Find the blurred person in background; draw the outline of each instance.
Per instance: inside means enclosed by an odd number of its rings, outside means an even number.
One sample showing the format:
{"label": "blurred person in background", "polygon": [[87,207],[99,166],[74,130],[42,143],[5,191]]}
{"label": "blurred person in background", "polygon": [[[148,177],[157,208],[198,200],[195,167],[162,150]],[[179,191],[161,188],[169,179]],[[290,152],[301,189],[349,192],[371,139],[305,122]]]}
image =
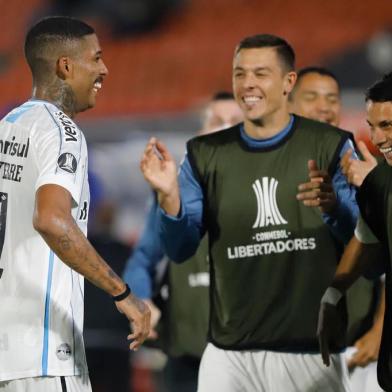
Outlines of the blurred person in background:
{"label": "blurred person in background", "polygon": [[[209,300],[208,237],[204,237],[197,252],[186,264],[180,265],[171,262],[165,257],[158,233],[157,210],[156,199],[147,216],[145,227],[132,255],[128,261],[123,277],[126,282],[133,288],[134,293],[144,300],[150,306],[152,314],[152,338],[158,338],[160,347],[167,353],[168,358],[164,373],[167,390],[171,392],[195,392],[197,388],[197,379],[201,356],[207,343]],[[203,123],[199,135],[207,134],[229,127],[242,121],[243,117],[242,113],[232,94],[227,92],[217,92],[203,110],[202,117]],[[154,293],[158,294],[155,299],[160,309],[154,301]],[[164,293],[168,288],[168,298]],[[158,272],[162,278],[159,282]]]}
{"label": "blurred person in background", "polygon": [[[350,375],[351,386],[353,391],[374,392],[381,390],[377,382],[377,372],[376,363],[378,356],[381,338],[385,304],[385,286],[383,281],[378,278],[371,281],[361,277],[346,294],[349,318],[347,341],[349,346],[347,350],[347,358]],[[310,66],[299,70],[296,84],[289,97],[290,109],[293,113],[316,120],[338,126],[340,121],[341,111],[341,98],[340,87],[337,79],[331,71],[321,67]],[[345,175],[348,171],[352,176],[348,178],[349,183],[352,178],[357,179],[354,185],[361,186],[358,180],[361,174],[353,175],[357,173],[360,167],[371,161],[377,162],[364,143],[360,141],[359,148],[366,161],[360,161],[352,156],[353,151],[349,149],[343,157],[342,161],[350,161],[351,167],[347,170],[341,169]]]}
{"label": "blurred person in background", "polygon": [[[194,138],[187,143],[187,153],[177,177],[176,164],[165,146],[154,138],[149,141],[141,162],[141,169],[146,179],[157,193],[161,239],[166,253],[173,261],[181,262],[193,255],[206,231],[209,239],[210,290],[210,312],[208,342],[201,361],[198,383],[199,392],[222,391],[228,392],[272,390],[287,391],[349,391],[346,363],[340,353],[345,346],[343,339],[334,345],[333,366],[324,371],[315,333],[320,299],[336,269],[340,241],[344,242],[350,238],[358,215],[354,188],[349,185],[339,166],[340,156],[352,146],[351,135],[330,125],[290,114],[288,108],[288,96],[296,81],[294,50],[284,39],[266,33],[244,38],[235,49],[233,64],[233,89],[235,97],[244,115],[244,122],[227,130]],[[344,317],[346,311],[344,303],[339,309]]]}
{"label": "blurred person in background", "polygon": [[1,316],[0,321],[0,392],[91,391],[86,362],[83,340],[83,276],[109,295],[117,308],[132,323],[133,331],[128,337],[132,341],[128,348],[137,349],[149,333],[150,313],[147,306],[130,293],[129,288],[98,254],[86,237],[89,202],[89,188],[87,180],[87,149],[84,135],[73,120],[78,113],[94,107],[97,95],[108,72],[102,58],[102,51],[93,28],[81,21],[65,17],[48,17],[36,23],[27,33],[24,46],[26,59],[31,71],[33,80],[32,98],[6,115],[0,123],[0,154],[2,173],[0,180],[0,239],[1,244],[0,279]]}
{"label": "blurred person in background", "polygon": [[390,232],[391,220],[391,189],[392,179],[391,175],[392,157],[391,153],[392,139],[392,73],[388,73],[382,80],[378,81],[366,91],[366,107],[367,119],[370,129],[370,139],[383,155],[385,159],[376,166],[365,178],[358,191],[357,198],[360,210],[360,214],[354,235],[345,250],[331,284],[326,291],[321,302],[320,309],[318,335],[324,362],[329,367],[329,349],[335,339],[339,339],[339,333],[335,326],[342,321],[336,310],[343,295],[362,274],[377,275],[385,274],[386,297],[381,344],[377,368],[377,375],[380,386],[387,391],[392,391],[392,356],[391,331],[392,325],[390,301],[391,295],[391,236]]}
{"label": "blurred person in background", "polygon": [[236,102],[232,93],[224,91],[220,91],[214,95],[205,107],[201,115],[202,121],[202,128],[196,133],[199,135],[207,134],[230,127],[242,121],[243,117],[241,110]]}
{"label": "blurred person in background", "polygon": [[341,114],[341,109],[340,88],[336,77],[328,70],[324,68],[311,66],[303,68],[298,71],[296,84],[289,96],[289,107],[290,111],[299,115],[315,120],[325,122],[334,126],[339,126]]}

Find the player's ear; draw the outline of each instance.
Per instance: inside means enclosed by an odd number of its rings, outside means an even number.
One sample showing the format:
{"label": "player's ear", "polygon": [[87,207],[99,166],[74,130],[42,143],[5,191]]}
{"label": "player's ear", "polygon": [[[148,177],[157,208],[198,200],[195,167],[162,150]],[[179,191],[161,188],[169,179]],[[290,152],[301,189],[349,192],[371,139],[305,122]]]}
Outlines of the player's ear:
{"label": "player's ear", "polygon": [[297,79],[297,75],[296,72],[292,71],[290,71],[285,75],[284,86],[284,95],[289,95],[293,88],[295,84]]}
{"label": "player's ear", "polygon": [[72,75],[73,67],[72,61],[69,57],[63,56],[58,59],[56,65],[56,73],[58,77],[64,80],[68,79]]}

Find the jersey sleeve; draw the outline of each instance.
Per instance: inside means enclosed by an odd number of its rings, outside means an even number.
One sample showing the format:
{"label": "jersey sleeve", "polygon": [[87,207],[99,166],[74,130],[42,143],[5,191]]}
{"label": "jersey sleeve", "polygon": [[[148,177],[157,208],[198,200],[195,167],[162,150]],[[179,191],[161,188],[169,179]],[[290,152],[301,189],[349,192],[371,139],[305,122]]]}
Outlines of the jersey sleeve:
{"label": "jersey sleeve", "polygon": [[205,232],[205,227],[203,223],[203,195],[202,190],[194,174],[188,158],[186,155],[181,166],[178,179],[180,188],[181,208],[179,216],[175,217],[168,215],[159,207],[158,214],[160,225],[160,235],[164,252],[169,258],[175,262],[181,263],[189,258],[195,253],[202,238]]}
{"label": "jersey sleeve", "polygon": [[82,190],[83,182],[87,167],[87,150],[85,140],[83,134],[69,118],[63,114],[62,121],[57,122],[51,130],[38,129],[34,135],[33,146],[36,158],[38,170],[38,176],[35,186],[35,190],[44,185],[49,184],[53,184],[61,186],[70,192],[76,206],[78,205]]}
{"label": "jersey sleeve", "polygon": [[[339,161],[337,161],[332,180],[333,187],[336,195],[337,203],[336,210],[331,214],[323,213],[323,220],[330,228],[335,237],[345,244],[347,244],[352,237],[355,226],[358,218],[359,210],[356,199],[356,187],[348,183],[346,176],[344,175],[340,166]],[[349,138],[344,144],[339,154],[339,160],[350,147],[353,151],[352,156],[355,159],[359,159],[354,149],[354,145]]]}
{"label": "jersey sleeve", "polygon": [[124,280],[128,283],[135,294],[141,298],[151,298],[153,294],[153,288],[156,277],[157,266],[164,256],[160,241],[157,222],[157,204],[154,197],[154,201],[147,216],[145,226],[142,234],[131,256],[128,260],[123,274]]}

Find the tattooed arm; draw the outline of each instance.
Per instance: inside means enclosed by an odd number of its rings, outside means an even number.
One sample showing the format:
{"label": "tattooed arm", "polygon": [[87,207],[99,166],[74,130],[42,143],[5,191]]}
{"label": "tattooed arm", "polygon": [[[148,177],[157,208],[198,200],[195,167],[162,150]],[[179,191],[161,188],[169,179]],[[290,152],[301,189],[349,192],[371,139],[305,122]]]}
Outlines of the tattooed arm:
{"label": "tattooed arm", "polygon": [[[86,278],[95,285],[112,296],[119,295],[125,291],[125,284],[122,280],[99,255],[79,228],[71,215],[72,201],[71,194],[64,188],[58,185],[48,184],[40,187],[36,193],[36,201],[33,222],[34,227],[41,235],[49,246],[63,262]],[[145,304],[130,293],[127,298],[116,303],[118,310],[126,316],[132,324],[133,332],[128,338],[133,340],[129,349],[137,349],[143,342],[148,335],[150,322],[150,312]]]}

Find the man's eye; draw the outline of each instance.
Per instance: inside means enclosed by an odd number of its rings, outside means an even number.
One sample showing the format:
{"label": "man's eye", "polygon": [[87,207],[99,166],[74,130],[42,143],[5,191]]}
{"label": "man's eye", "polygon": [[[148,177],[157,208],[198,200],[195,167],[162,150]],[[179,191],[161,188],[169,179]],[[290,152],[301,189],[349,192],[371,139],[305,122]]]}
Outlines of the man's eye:
{"label": "man's eye", "polygon": [[304,100],[307,101],[314,101],[316,99],[316,95],[314,94],[305,94],[303,97]]}

